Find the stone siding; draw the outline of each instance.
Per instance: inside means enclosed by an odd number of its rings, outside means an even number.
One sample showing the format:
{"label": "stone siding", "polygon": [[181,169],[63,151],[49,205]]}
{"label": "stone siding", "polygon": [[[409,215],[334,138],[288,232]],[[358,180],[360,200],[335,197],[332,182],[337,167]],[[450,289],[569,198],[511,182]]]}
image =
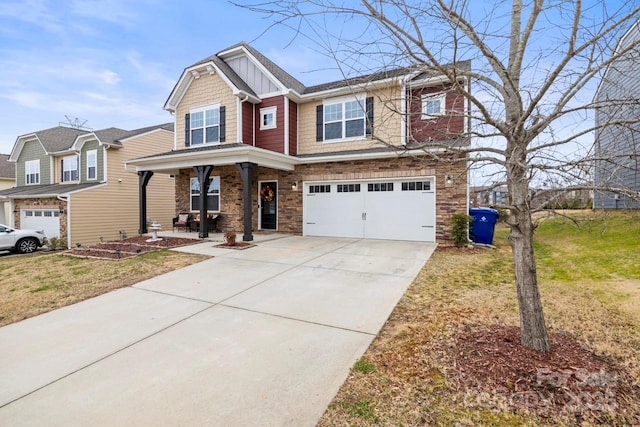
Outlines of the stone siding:
{"label": "stone siding", "polygon": [[21,229],[21,214],[20,216],[21,209],[27,209],[44,210],[48,209],[53,210],[59,210],[61,213],[59,217],[60,229],[60,241],[66,245],[68,233],[67,228],[67,209],[66,202],[59,200],[56,198],[43,198],[39,199],[14,199],[14,223],[16,228]]}

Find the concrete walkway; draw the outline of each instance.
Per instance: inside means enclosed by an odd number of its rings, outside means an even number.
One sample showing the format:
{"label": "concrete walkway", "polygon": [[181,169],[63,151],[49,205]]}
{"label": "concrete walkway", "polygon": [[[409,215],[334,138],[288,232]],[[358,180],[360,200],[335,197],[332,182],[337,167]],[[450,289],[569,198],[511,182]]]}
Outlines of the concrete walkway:
{"label": "concrete walkway", "polygon": [[254,247],[244,250],[219,249],[210,241],[179,250],[214,255],[212,259],[80,303],[0,328],[0,425],[23,426],[119,425],[216,426],[314,426],[328,405],[356,360],[363,354],[414,277],[435,249],[435,245],[424,243],[267,235]]}

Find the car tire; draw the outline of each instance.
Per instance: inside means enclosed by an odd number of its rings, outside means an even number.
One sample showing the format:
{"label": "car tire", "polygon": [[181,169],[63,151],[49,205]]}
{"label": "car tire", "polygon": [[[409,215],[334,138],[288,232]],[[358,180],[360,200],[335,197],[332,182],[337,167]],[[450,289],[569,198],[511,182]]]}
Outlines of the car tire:
{"label": "car tire", "polygon": [[27,237],[22,239],[17,242],[16,247],[16,252],[23,254],[32,253],[36,251],[38,247],[38,243],[37,239],[31,237]]}

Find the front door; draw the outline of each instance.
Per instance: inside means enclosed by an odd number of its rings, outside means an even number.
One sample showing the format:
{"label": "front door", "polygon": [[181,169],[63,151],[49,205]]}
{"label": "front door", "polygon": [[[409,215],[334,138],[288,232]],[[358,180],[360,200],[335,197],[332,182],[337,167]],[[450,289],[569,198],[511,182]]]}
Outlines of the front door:
{"label": "front door", "polygon": [[277,182],[273,181],[264,181],[259,184],[260,189],[259,193],[260,213],[260,229],[277,230]]}

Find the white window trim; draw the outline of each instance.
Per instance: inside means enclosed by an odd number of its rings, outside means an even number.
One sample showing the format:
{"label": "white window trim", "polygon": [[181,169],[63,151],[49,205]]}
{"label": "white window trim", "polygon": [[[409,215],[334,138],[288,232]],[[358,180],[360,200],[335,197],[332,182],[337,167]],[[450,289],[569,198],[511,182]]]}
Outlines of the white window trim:
{"label": "white window trim", "polygon": [[[207,197],[210,196],[218,196],[218,210],[214,210],[208,209],[207,212],[214,213],[218,213],[222,210],[221,201],[221,181],[219,176],[210,176],[209,179],[218,179],[219,185],[218,193],[207,193]],[[198,177],[191,177],[189,181],[189,196],[190,212],[199,212],[199,206],[192,206],[192,196],[194,195],[191,191],[191,184],[192,180],[198,180]]]}
{"label": "white window trim", "polygon": [[[36,185],[40,184],[40,160],[39,159],[35,160],[25,161],[25,185]],[[29,175],[36,175],[36,182],[29,182]],[[31,167],[32,168],[36,166],[33,165],[37,165],[37,171],[36,173],[30,172]]]}
{"label": "white window trim", "polygon": [[[80,169],[79,159],[77,155],[73,155],[71,156],[66,156],[62,158],[62,182],[75,182],[79,181],[80,177],[79,169]],[[65,172],[73,172],[73,170],[75,170],[77,175],[77,179],[68,179],[70,180],[65,179]],[[76,163],[76,165],[75,169],[68,169],[70,170],[65,169],[69,159],[75,159]]]}
{"label": "white window trim", "polygon": [[[446,93],[439,93],[435,94],[426,94],[422,95],[421,100],[421,120],[427,120],[432,119],[445,114],[446,108]],[[440,102],[440,111],[436,114],[428,114],[426,110],[427,104],[429,101],[433,101],[438,99]]]}
{"label": "white window trim", "polygon": [[[92,180],[97,180],[98,174],[98,169],[97,165],[98,161],[97,150],[88,150],[86,153],[86,176],[87,180],[94,181]],[[89,157],[91,155],[93,155],[95,162],[94,166],[95,168],[95,177],[91,178],[90,178],[89,174],[89,170],[90,166]]]}
{"label": "white window trim", "polygon": [[[364,140],[367,138],[366,131],[367,120],[366,101],[366,94],[359,94],[354,96],[353,95],[323,100],[323,143],[329,143],[327,144],[353,141]],[[363,126],[363,134],[360,136],[348,137],[344,137],[346,134],[345,104],[351,101],[357,101],[362,106],[364,123]],[[330,139],[326,139],[325,132],[325,126],[327,122],[324,119],[325,109],[328,105],[332,105],[342,103],[342,117],[341,121],[342,125],[342,138]],[[328,123],[337,123],[337,121],[332,121]]]}
{"label": "white window trim", "polygon": [[[220,103],[216,103],[205,106],[194,108],[190,110],[190,126],[189,132],[190,142],[190,146],[197,145],[220,145],[220,117],[217,125],[218,127],[218,140],[216,141],[206,142],[206,111],[220,109],[221,105]],[[194,130],[192,117],[193,113],[203,112],[203,126],[194,129],[203,129],[203,142],[194,144],[193,139],[192,131]]]}
{"label": "white window trim", "polygon": [[[260,130],[264,130],[273,129],[277,128],[277,106],[270,107],[260,108]],[[273,123],[270,125],[264,125],[264,117],[269,114],[273,114]]]}

